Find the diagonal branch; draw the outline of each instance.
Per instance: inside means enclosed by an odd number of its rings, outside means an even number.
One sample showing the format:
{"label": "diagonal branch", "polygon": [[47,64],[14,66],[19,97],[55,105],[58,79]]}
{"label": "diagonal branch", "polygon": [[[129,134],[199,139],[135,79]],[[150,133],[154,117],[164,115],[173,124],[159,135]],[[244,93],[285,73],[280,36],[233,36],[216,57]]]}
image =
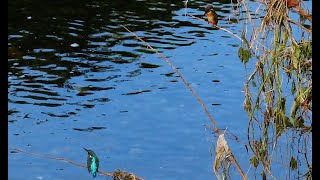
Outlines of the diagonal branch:
{"label": "diagonal branch", "polygon": [[174,67],[172,63],[164,56],[150,45],[150,44],[143,40],[134,33],[129,30],[129,29],[122,25],[123,29],[124,28],[133,35],[139,40],[147,45],[147,47],[154,51],[155,52],[164,60],[165,60],[168,65],[175,71],[182,81],[186,86],[192,93],[197,99],[200,104],[201,105],[208,116],[211,122],[214,127],[215,130],[220,134],[219,130],[216,125],[216,124],[213,119],[213,118],[209,112],[205,105],[198,95],[193,89],[186,81],[181,74],[178,69]]}
{"label": "diagonal branch", "polygon": [[[14,151],[19,152],[27,154],[34,156],[35,156],[43,158],[52,159],[60,161],[64,161],[78,166],[81,167],[87,168],[87,166],[80,164],[70,160],[64,158],[54,157],[55,156],[50,156],[34,153],[19,149],[12,147],[8,147]],[[99,174],[113,177],[116,175],[113,173],[104,172],[99,170],[98,172]],[[144,179],[135,176],[136,179],[138,180],[142,180]]]}
{"label": "diagonal branch", "polygon": [[[207,109],[205,105],[198,95],[193,89],[186,81],[181,74],[178,69],[174,67],[172,63],[164,56],[150,45],[150,44],[143,40],[138,36],[127,28],[125,26],[121,25],[126,30],[133,35],[139,40],[147,45],[147,47],[154,51],[175,71],[182,81],[186,86],[192,93],[196,98],[202,107],[209,118],[211,122],[214,127],[216,133],[220,135],[221,133],[217,126],[216,125],[211,115]],[[230,148],[228,149],[228,153],[230,157],[243,179],[247,180],[247,178],[237,161],[232,152]]]}
{"label": "diagonal branch", "polygon": [[[222,30],[234,36],[240,40],[242,42],[244,41],[237,35],[228,30],[217,25],[211,24],[217,28]],[[190,14],[186,14],[189,16],[197,19],[200,20],[205,21],[202,19],[197,17]]]}

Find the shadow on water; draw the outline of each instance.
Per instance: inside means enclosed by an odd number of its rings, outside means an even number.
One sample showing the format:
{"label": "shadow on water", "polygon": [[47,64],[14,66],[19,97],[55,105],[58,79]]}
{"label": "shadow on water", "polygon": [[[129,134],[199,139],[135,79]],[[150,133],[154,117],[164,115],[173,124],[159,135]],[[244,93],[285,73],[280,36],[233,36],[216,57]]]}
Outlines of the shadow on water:
{"label": "shadow on water", "polygon": [[[85,95],[92,91],[115,90],[116,83],[109,87],[100,87],[98,82],[103,82],[114,80],[123,81],[131,81],[127,77],[139,76],[142,68],[158,68],[160,65],[142,62],[131,71],[125,73],[118,64],[132,64],[141,60],[141,54],[154,53],[134,38],[119,25],[124,25],[135,32],[161,52],[165,50],[172,50],[178,47],[190,46],[196,42],[195,36],[206,33],[211,28],[207,26],[200,26],[182,18],[175,18],[177,11],[182,11],[183,2],[161,1],[128,1],[124,2],[118,1],[111,2],[107,1],[99,2],[75,1],[16,1],[9,1],[8,52],[9,60],[9,83],[10,95],[9,102],[20,104],[31,104],[52,107],[62,106],[64,101],[68,100],[68,95],[63,96],[54,89],[75,89],[70,80],[76,77],[83,77],[86,82],[97,82],[85,87],[88,91],[79,90],[78,95]],[[197,27],[203,30],[191,30],[186,33],[175,33],[180,29],[186,27]],[[198,4],[191,3],[190,7],[196,7],[198,9],[206,4]],[[19,96],[19,100],[15,97],[20,91],[29,94]],[[96,74],[104,74],[102,78]],[[47,101],[44,103],[36,103],[39,101]],[[50,103],[51,99],[56,103]]]}

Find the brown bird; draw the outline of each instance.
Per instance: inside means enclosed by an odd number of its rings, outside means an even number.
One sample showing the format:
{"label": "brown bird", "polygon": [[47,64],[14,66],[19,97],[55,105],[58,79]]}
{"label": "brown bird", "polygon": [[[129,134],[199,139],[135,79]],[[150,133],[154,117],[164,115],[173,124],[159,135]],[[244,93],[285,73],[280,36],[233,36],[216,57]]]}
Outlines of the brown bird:
{"label": "brown bird", "polygon": [[294,7],[299,6],[300,1],[298,0],[287,0],[287,7],[290,8]]}
{"label": "brown bird", "polygon": [[213,8],[213,6],[212,5],[208,5],[205,9],[205,11],[204,15],[207,15],[208,21],[208,23],[210,23],[216,26],[218,23],[218,15]]}

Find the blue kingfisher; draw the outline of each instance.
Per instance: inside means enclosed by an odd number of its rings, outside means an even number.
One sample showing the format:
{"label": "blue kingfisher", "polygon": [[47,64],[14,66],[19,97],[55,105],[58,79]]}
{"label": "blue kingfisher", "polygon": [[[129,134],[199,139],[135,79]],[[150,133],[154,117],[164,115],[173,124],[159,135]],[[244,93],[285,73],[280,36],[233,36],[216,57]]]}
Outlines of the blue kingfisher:
{"label": "blue kingfisher", "polygon": [[99,164],[99,160],[97,156],[94,151],[93,151],[89,149],[84,148],[87,152],[88,153],[87,162],[87,166],[89,173],[91,173],[93,177],[96,177],[96,173],[98,172]]}
{"label": "blue kingfisher", "polygon": [[213,6],[212,5],[208,5],[205,9],[205,11],[204,15],[207,15],[208,21],[208,23],[210,23],[216,26],[218,23],[218,15],[213,8]]}

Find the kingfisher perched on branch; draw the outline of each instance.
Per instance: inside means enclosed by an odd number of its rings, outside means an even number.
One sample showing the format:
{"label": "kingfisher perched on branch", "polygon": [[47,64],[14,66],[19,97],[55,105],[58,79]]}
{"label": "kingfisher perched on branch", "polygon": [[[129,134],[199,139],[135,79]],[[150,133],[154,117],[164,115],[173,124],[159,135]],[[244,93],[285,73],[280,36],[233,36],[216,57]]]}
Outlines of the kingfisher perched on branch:
{"label": "kingfisher perched on branch", "polygon": [[94,151],[93,151],[89,149],[84,148],[87,152],[88,153],[87,162],[87,166],[89,173],[91,173],[93,177],[96,177],[96,173],[98,172],[99,164],[99,160],[97,156]]}
{"label": "kingfisher perched on branch", "polygon": [[208,5],[205,9],[204,17],[206,15],[207,15],[208,21],[208,23],[210,23],[216,26],[218,23],[218,15],[215,10],[214,10],[212,5]]}

